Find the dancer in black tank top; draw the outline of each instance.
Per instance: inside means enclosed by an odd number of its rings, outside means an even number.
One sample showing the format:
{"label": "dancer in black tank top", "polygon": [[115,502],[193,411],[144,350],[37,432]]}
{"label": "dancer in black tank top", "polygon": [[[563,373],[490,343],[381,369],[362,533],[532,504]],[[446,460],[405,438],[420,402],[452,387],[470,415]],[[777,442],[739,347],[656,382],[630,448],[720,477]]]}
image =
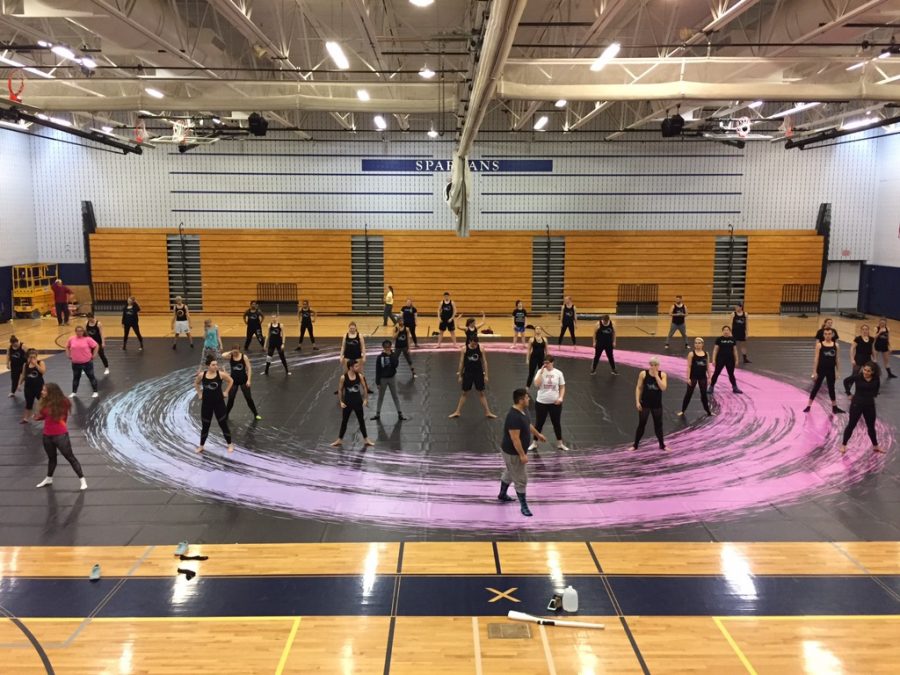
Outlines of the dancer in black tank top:
{"label": "dancer in black tank top", "polygon": [[840,450],[842,454],[846,452],[846,447],[860,418],[864,419],[869,437],[872,443],[873,452],[879,453],[884,452],[878,442],[876,427],[876,414],[875,399],[878,395],[880,390],[880,381],[878,367],[874,362],[868,362],[861,367],[855,378],[855,392],[851,399],[849,419],[843,434]]}
{"label": "dancer in black tank top", "polygon": [[712,358],[714,365],[714,371],[707,391],[711,397],[714,393],[714,387],[722,370],[726,369],[733,393],[738,394],[744,393],[739,389],[734,373],[737,366],[737,358],[738,354],[737,343],[731,332],[731,326],[722,326],[722,334],[716,339]]}
{"label": "dancer in black tank top", "polygon": [[219,370],[218,363],[215,359],[210,359],[206,365],[206,369],[197,374],[195,381],[195,389],[201,401],[201,431],[200,442],[196,452],[200,453],[204,451],[213,416],[215,416],[227,444],[227,450],[230,454],[233,450],[232,439],[228,423],[228,415],[225,401],[233,384],[232,378]]}
{"label": "dancer in black tank top", "polygon": [[105,352],[105,339],[103,333],[101,322],[95,318],[94,313],[89,313],[87,321],[84,328],[86,335],[94,340],[98,345],[98,350],[97,354],[101,360],[104,366],[104,375],[109,375],[109,362]]}
{"label": "dancer in black tank top", "polygon": [[171,328],[173,332],[173,338],[172,349],[176,350],[179,336],[183,334],[185,335],[191,348],[194,348],[191,332],[189,309],[181,296],[175,296],[172,308],[172,317]]}
{"label": "dancer in black tank top", "polygon": [[832,330],[832,338],[835,342],[839,342],[839,335],[837,330],[833,326],[833,320],[830,318],[823,320],[823,325],[818,330],[815,335],[816,342],[820,342],[824,340],[824,333],[826,329]]}
{"label": "dancer in black tank top", "polygon": [[394,348],[398,356],[403,356],[411,369],[412,377],[416,379],[416,374],[410,354],[410,333],[402,316],[394,326],[393,332],[394,336]]}
{"label": "dancer in black tank top", "polygon": [[260,310],[256,301],[251,301],[248,309],[244,312],[243,317],[246,328],[245,336],[244,351],[248,351],[252,341],[255,337],[261,347],[265,347],[265,338],[263,334],[262,325],[264,318],[264,313]]}
{"label": "dancer in black tank top", "polygon": [[26,349],[16,335],[11,335],[6,358],[6,366],[10,373],[11,388],[8,397],[14,397],[23,371],[28,358]]}
{"label": "dancer in black tank top", "polygon": [[444,331],[449,332],[451,342],[456,345],[455,334],[455,321],[457,317],[457,312],[455,303],[451,298],[449,292],[445,292],[438,308],[438,339],[437,346],[440,347],[443,337]]}
{"label": "dancer in black tank top", "polygon": [[577,326],[577,310],[572,300],[571,296],[565,296],[563,305],[561,305],[559,319],[560,317],[561,329],[557,345],[561,345],[567,330],[570,334],[572,345],[576,345],[576,338],[575,333]]}
{"label": "dancer in black tank top", "polygon": [[122,323],[124,331],[122,349],[126,350],[130,331],[133,331],[139,342],[139,351],[143,351],[143,341],[139,326],[139,314],[141,309],[134,296],[130,296],[127,300],[126,304],[123,308],[122,313]]}
{"label": "dancer in black tank top", "polygon": [[417,316],[417,308],[414,306],[412,298],[408,298],[406,304],[401,310],[403,320],[404,324],[409,332],[413,344],[417,349],[418,345],[416,332]]}
{"label": "dancer in black tank top", "polygon": [[694,341],[694,348],[687,356],[687,387],[679,416],[684,416],[693,394],[695,388],[699,386],[702,406],[707,415],[712,415],[707,397],[707,382],[710,361],[708,353],[704,349],[704,340],[698,336]]}
{"label": "dancer in black tank top", "polygon": [[741,356],[744,364],[749,364],[751,361],[748,356],[747,347],[747,341],[749,334],[748,316],[744,310],[744,303],[739,303],[734,307],[732,318],[732,333],[738,345]]}
{"label": "dancer in black tank top", "polygon": [[[882,356],[883,364],[887,374],[887,379],[893,379],[898,376],[892,373],[890,365],[890,359],[892,351],[890,341],[890,332],[887,324],[887,320],[883,318],[879,322],[876,328],[875,335],[874,351]],[[873,360],[877,361],[877,357]]]}
{"label": "dancer in black tank top", "polygon": [[527,322],[527,312],[521,300],[516,300],[515,307],[512,313],[513,323],[513,333],[512,348],[516,346],[517,342],[521,341],[522,346],[525,347],[525,333]]}
{"label": "dancer in black tank top", "polygon": [[534,330],[534,335],[529,342],[525,360],[528,368],[528,373],[526,383],[526,387],[531,387],[536,373],[542,367],[545,357],[549,354],[548,349],[548,345],[544,329],[540,326],[536,326]]}
{"label": "dancer in black tank top", "polygon": [[242,393],[256,421],[262,419],[253,400],[251,392],[252,374],[252,367],[249,359],[246,354],[242,353],[238,345],[234,345],[228,357],[230,373],[233,383],[228,395],[226,413],[230,416],[239,389]]}
{"label": "dancer in black tank top", "polygon": [[810,394],[808,404],[802,412],[809,413],[823,381],[827,382],[833,415],[846,412],[839,408],[836,402],[835,383],[839,370],[839,351],[838,344],[833,338],[833,328],[823,328],[823,341],[816,343],[813,372],[811,377],[815,382]]}
{"label": "dancer in black tank top", "polygon": [[291,375],[286,360],[284,352],[284,343],[285,337],[283,324],[280,323],[277,313],[270,323],[266,340],[266,348],[267,354],[264,374],[268,375],[273,355],[277,352],[284,369],[287,376]]}
{"label": "dancer in black tank top", "polygon": [[300,323],[300,332],[298,345],[295,350],[298,351],[302,350],[302,346],[305,335],[308,331],[313,351],[318,351],[315,340],[313,327],[316,317],[316,312],[310,309],[310,305],[308,300],[303,300],[302,304],[298,312]]}
{"label": "dancer in black tank top", "polygon": [[851,345],[851,349],[850,358],[852,370],[850,375],[844,379],[843,383],[846,395],[851,396],[851,388],[856,378],[857,374],[863,365],[872,361],[873,354],[874,340],[870,335],[870,327],[866,324],[860,325],[860,335],[855,337]]}
{"label": "dancer in black tank top", "polygon": [[352,359],[347,362],[346,370],[340,379],[338,388],[339,402],[342,413],[342,420],[338,437],[330,446],[337,447],[342,445],[348,422],[351,414],[355,414],[358,421],[360,432],[364,439],[364,446],[374,446],[374,442],[368,436],[365,422],[364,407],[368,405],[368,393],[369,389],[365,377],[362,372],[362,362]]}
{"label": "dancer in black tank top", "polygon": [[472,339],[460,350],[460,358],[457,375],[459,383],[463,386],[456,410],[447,417],[456,418],[460,417],[461,411],[469,392],[474,387],[478,393],[486,417],[492,419],[497,417],[491,411],[484,391],[488,382],[488,365],[486,357],[478,342]]}
{"label": "dancer in black tank top", "polygon": [[21,423],[28,423],[35,401],[40,399],[44,383],[43,377],[46,372],[46,364],[39,359],[37,349],[28,349],[26,360],[19,378],[17,389],[22,386],[25,399],[25,407]]}
{"label": "dancer in black tank top", "polygon": [[473,340],[479,343],[479,331],[486,325],[485,314],[482,312],[482,321],[478,322],[473,318],[466,319],[465,330],[465,344],[467,344]]}
{"label": "dancer in black tank top", "polygon": [[364,365],[366,352],[365,339],[359,331],[356,322],[350,322],[348,325],[348,330],[342,339],[340,354],[341,364],[343,370],[347,369],[347,365],[350,360],[359,361]]}
{"label": "dancer in black tank top", "polygon": [[641,439],[644,433],[648,419],[652,415],[655,434],[661,450],[667,450],[663,436],[662,413],[662,392],[667,389],[667,375],[659,369],[659,360],[655,357],[650,360],[650,369],[640,371],[635,392],[636,406],[639,413],[639,421],[632,450],[637,450]]}
{"label": "dancer in black tank top", "polygon": [[594,355],[592,363],[591,375],[595,374],[600,357],[605,353],[608,359],[611,369],[612,375],[617,375],[614,354],[614,350],[616,343],[616,335],[615,328],[608,314],[602,315],[595,327],[593,339]]}
{"label": "dancer in black tank top", "polygon": [[680,333],[684,341],[685,349],[689,348],[688,339],[686,331],[686,322],[687,310],[681,295],[677,295],[670,311],[671,322],[664,348],[669,350],[669,341],[676,332]]}

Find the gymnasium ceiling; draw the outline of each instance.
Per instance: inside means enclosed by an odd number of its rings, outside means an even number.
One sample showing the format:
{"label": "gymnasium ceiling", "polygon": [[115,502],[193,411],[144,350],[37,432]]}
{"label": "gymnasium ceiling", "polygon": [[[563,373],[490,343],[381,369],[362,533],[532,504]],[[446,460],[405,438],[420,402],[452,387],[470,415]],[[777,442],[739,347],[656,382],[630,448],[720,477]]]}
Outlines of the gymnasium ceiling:
{"label": "gymnasium ceiling", "polygon": [[[432,0],[281,0],[0,0],[0,71],[11,89],[21,88],[22,107],[87,128],[109,125],[126,131],[142,118],[162,128],[177,116],[192,116],[208,128],[214,116],[239,126],[249,112],[258,111],[270,121],[270,131],[288,127],[299,138],[344,130],[374,131],[374,115],[382,115],[389,132],[438,130],[466,146],[479,131],[529,131],[546,115],[545,131],[595,130],[611,141],[634,130],[657,131],[666,111],[683,115],[687,129],[722,129],[749,117],[755,133],[783,139],[789,125],[796,135],[874,117],[900,116],[900,59],[894,32],[900,32],[900,0]],[[47,44],[64,46],[96,63],[96,69],[54,53]],[[590,65],[612,42],[622,45],[618,54],[597,72]],[[341,69],[326,49],[326,42],[338,42],[349,63]],[[776,115],[805,102],[817,103],[790,116],[789,124]],[[146,89],[157,89],[164,98],[153,98]],[[426,68],[436,72],[430,79],[421,76]]]}

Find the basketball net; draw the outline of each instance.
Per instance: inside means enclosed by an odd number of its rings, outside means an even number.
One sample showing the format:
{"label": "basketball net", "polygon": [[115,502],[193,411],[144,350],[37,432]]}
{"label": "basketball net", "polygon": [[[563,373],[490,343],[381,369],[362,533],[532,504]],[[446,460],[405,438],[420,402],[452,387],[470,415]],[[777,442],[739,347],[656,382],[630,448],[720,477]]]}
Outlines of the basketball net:
{"label": "basketball net", "polygon": [[143,143],[147,138],[147,131],[145,122],[143,119],[139,119],[134,129],[134,137],[135,141],[139,144]]}
{"label": "basketball net", "polygon": [[22,101],[21,95],[25,87],[25,80],[20,69],[16,69],[11,72],[7,82],[9,94],[9,100],[15,103],[21,103]]}

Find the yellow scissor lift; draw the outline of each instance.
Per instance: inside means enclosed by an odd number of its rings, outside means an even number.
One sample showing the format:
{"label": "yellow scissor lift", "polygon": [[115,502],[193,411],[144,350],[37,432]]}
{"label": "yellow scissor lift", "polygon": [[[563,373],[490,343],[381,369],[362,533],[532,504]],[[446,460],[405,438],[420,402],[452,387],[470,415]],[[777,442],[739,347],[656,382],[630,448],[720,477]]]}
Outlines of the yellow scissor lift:
{"label": "yellow scissor lift", "polygon": [[54,305],[54,298],[51,286],[58,275],[58,264],[36,264],[18,265],[12,267],[13,281],[13,308],[15,316],[21,318],[28,317],[36,319],[50,312]]}

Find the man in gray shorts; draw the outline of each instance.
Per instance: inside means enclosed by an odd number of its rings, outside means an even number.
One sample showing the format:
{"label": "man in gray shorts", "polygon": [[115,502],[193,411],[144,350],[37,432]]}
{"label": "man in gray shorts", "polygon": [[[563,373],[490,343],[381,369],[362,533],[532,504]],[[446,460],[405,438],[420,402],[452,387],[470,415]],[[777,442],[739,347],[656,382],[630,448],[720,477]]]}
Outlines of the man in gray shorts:
{"label": "man in gray shorts", "polygon": [[546,437],[541,434],[531,423],[528,411],[530,397],[527,388],[518,388],[513,393],[513,405],[506,416],[501,444],[501,454],[506,466],[501,475],[500,491],[497,498],[504,502],[515,501],[508,494],[509,485],[514,483],[522,515],[529,517],[533,515],[528,506],[526,499],[527,473],[527,450],[532,441],[532,437],[540,441],[546,441]]}

